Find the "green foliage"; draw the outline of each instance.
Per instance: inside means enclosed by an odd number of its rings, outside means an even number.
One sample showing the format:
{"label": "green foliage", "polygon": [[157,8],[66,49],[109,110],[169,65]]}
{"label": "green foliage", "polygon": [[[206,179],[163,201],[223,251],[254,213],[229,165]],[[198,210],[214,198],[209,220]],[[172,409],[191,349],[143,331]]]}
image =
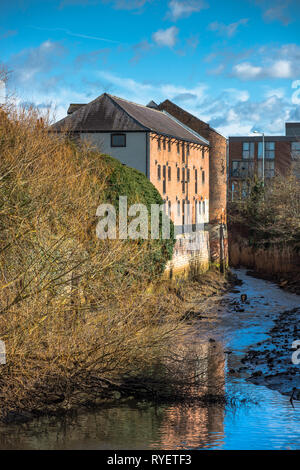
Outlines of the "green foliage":
{"label": "green foliage", "polygon": [[[110,169],[109,174],[106,180],[104,192],[103,202],[111,203],[118,210],[120,196],[127,196],[128,207],[133,204],[141,203],[147,207],[148,213],[148,240],[139,239],[138,244],[147,246],[147,254],[141,261],[141,271],[148,270],[154,275],[162,273],[168,260],[172,258],[174,243],[175,245],[174,230],[174,224],[170,221],[170,231],[171,235],[170,239],[165,240],[161,238],[162,226],[162,217],[160,214],[160,238],[157,240],[151,240],[151,204],[163,205],[163,201],[158,191],[143,173],[137,170],[124,165],[117,160],[107,155],[101,157],[103,161]],[[132,240],[124,241],[124,243],[132,243]],[[128,216],[128,224],[132,218]]]}

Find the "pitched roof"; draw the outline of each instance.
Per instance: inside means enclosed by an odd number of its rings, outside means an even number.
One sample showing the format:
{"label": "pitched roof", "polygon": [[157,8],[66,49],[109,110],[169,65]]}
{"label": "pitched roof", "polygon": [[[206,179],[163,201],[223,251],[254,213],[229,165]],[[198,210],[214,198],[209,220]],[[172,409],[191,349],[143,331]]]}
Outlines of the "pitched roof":
{"label": "pitched roof", "polygon": [[84,106],[85,106],[85,104],[77,103],[71,103],[69,106],[68,111],[67,109],[67,114],[71,114],[81,107]]}
{"label": "pitched roof", "polygon": [[[177,105],[170,100],[166,99],[166,100],[158,105],[158,109],[162,111],[167,110],[170,114],[180,116],[181,120],[184,116],[184,121],[190,128],[195,129],[200,129],[201,134],[203,133],[205,137],[209,138],[209,132],[212,131],[222,137],[225,137],[219,132],[210,126],[210,124],[203,121]],[[197,123],[196,125],[195,127],[195,123]]]}
{"label": "pitched roof", "polygon": [[156,133],[181,140],[203,145],[209,145],[208,141],[182,124],[171,116],[164,112],[128,101],[105,93],[93,101],[81,107],[63,119],[53,125],[52,129],[60,131],[65,129],[72,132],[127,131],[152,131]]}

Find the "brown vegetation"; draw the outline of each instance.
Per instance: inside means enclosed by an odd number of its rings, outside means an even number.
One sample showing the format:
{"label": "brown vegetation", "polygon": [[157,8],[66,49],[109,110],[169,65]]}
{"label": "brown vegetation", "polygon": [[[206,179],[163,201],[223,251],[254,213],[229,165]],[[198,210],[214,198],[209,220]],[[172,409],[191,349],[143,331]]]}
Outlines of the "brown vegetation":
{"label": "brown vegetation", "polygon": [[0,367],[1,420],[25,411],[34,415],[48,411],[73,409],[83,404],[94,404],[106,397],[111,398],[111,391],[123,394],[143,393],[155,396],[185,393],[188,385],[195,386],[198,379],[191,367],[185,367],[187,355],[185,347],[179,347],[186,332],[186,325],[182,320],[185,307],[174,289],[156,279],[143,261],[149,255],[147,244],[117,240],[100,240],[96,238],[96,208],[103,199],[111,170],[105,159],[86,145],[76,146],[63,135],[49,134],[47,120],[41,120],[34,110],[22,110],[2,106],[0,118],[0,338],[6,344],[7,364]]}
{"label": "brown vegetation", "polygon": [[[266,277],[278,279],[283,284],[285,280],[290,279],[284,285],[289,284],[292,290],[297,291],[300,281],[299,265],[300,259],[300,183],[292,170],[286,177],[278,175],[263,186],[261,182],[257,181],[252,182],[248,197],[230,203],[230,262],[232,266],[242,265],[253,269],[258,273],[266,275]],[[296,285],[290,285],[294,280]]]}

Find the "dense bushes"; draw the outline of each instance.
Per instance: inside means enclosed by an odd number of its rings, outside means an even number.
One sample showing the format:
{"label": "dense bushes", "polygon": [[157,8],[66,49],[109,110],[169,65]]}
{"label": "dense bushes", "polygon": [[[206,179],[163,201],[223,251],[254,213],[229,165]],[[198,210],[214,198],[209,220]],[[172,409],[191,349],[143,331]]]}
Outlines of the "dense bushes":
{"label": "dense bushes", "polygon": [[92,377],[96,380],[96,394],[100,384],[123,380],[125,376],[151,376],[161,369],[155,367],[166,354],[170,358],[182,327],[182,311],[178,299],[170,292],[152,294],[147,287],[160,274],[172,251],[172,241],[142,241],[100,240],[96,237],[96,210],[100,202],[110,201],[116,203],[118,191],[128,191],[129,201],[151,203],[162,202],[158,193],[146,178],[134,170],[123,167],[117,161],[96,152],[85,145],[79,146],[67,140],[65,136],[52,134],[33,110],[17,110],[12,107],[1,110],[0,119],[0,339],[6,343],[7,364],[0,367],[0,418],[11,410],[28,409],[43,410],[46,404],[62,403],[65,408],[71,407],[82,387],[87,387],[91,397]]}

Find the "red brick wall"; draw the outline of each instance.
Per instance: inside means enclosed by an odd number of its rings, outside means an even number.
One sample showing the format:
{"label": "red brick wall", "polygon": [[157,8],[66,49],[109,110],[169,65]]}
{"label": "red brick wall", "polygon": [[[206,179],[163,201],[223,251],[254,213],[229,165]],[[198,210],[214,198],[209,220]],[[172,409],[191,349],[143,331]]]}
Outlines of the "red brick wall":
{"label": "red brick wall", "polygon": [[210,142],[209,164],[210,182],[210,192],[209,196],[210,202],[210,223],[226,222],[227,188],[227,176],[226,153],[226,139],[218,133],[207,124],[196,117],[187,112],[170,101],[167,100],[159,105],[159,109],[167,111],[177,119],[198,133]]}
{"label": "red brick wall", "polygon": [[[186,148],[187,143],[184,143],[185,149],[185,163],[182,162],[182,148],[183,142],[175,139],[170,139],[155,134],[150,134],[150,157],[149,161],[150,169],[150,180],[158,190],[165,201],[171,201],[172,207],[176,206],[175,211],[177,208],[177,201],[180,200],[180,211],[182,216],[182,200],[188,199],[191,206],[192,223],[195,223],[195,202],[202,200],[209,201],[209,165],[208,148],[204,146],[204,157],[202,157],[202,148],[189,144],[189,155],[187,155]],[[166,169],[166,176],[165,181],[166,193],[163,192],[163,165]],[[182,169],[185,169],[185,192],[182,191]],[[195,191],[195,169],[197,169],[197,194]],[[158,179],[158,165],[161,165],[161,180]],[[202,182],[202,170],[205,174],[205,180],[204,185]],[[178,167],[180,171],[180,178],[178,182],[177,178],[177,171]],[[187,172],[188,168],[190,173],[190,180],[187,182]],[[168,173],[169,167],[171,170],[171,179],[169,182]],[[158,139],[160,137],[161,141],[160,150],[158,147]],[[180,154],[177,150],[177,143],[179,143]],[[165,139],[165,150],[163,143]],[[168,144],[170,140],[170,151]],[[171,218],[174,220],[174,213]]]}

